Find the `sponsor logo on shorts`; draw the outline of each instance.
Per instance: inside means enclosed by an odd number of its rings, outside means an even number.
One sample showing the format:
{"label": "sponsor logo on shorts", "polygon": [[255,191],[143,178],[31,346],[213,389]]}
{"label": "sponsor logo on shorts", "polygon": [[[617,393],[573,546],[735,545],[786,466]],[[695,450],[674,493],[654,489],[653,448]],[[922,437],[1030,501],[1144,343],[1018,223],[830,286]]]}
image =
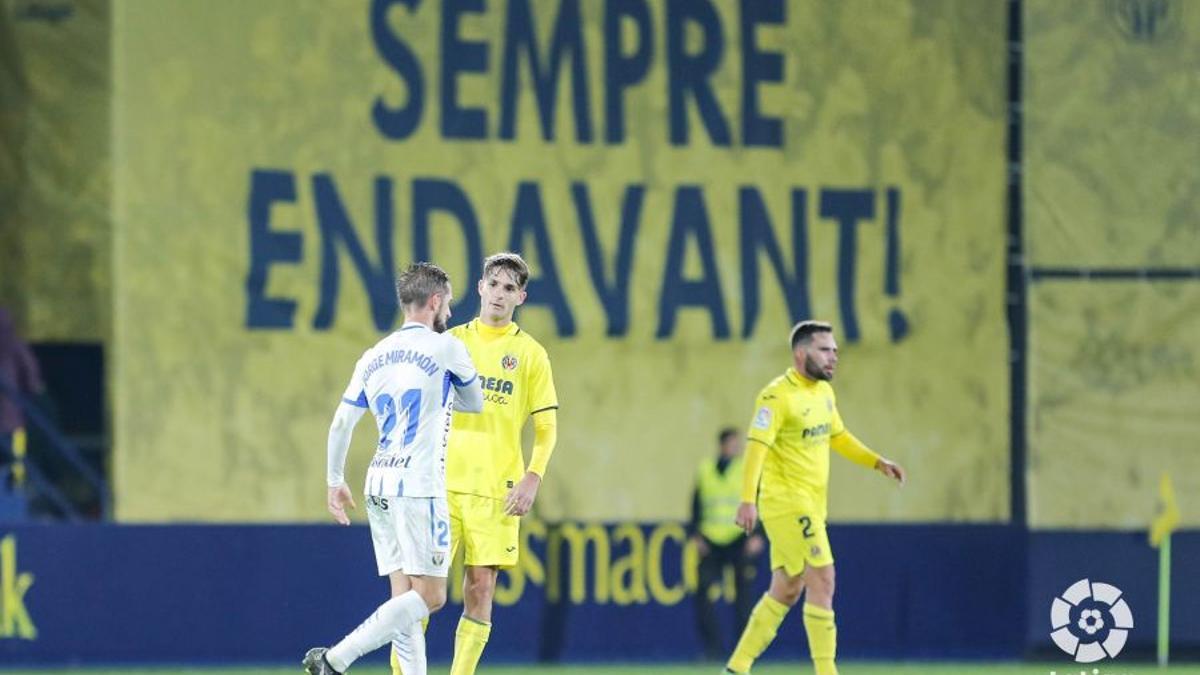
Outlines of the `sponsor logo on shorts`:
{"label": "sponsor logo on shorts", "polygon": [[819,546],[813,545],[810,550],[811,555],[815,557],[821,555],[822,550]]}
{"label": "sponsor logo on shorts", "polygon": [[506,552],[510,553],[515,551],[516,549],[516,547],[515,546],[511,546],[506,548]]}
{"label": "sponsor logo on shorts", "polygon": [[435,552],[432,556],[432,561],[433,565],[437,566],[441,566],[445,559],[445,552]]}

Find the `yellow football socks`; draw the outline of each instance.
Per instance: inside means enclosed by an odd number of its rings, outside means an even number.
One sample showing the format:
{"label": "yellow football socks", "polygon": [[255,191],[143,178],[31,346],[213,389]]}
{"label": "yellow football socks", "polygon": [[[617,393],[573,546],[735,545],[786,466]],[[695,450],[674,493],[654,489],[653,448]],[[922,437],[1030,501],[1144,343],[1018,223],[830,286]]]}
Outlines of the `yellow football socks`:
{"label": "yellow football socks", "polygon": [[728,669],[737,673],[747,673],[755,660],[775,638],[777,630],[789,610],[788,606],[774,599],[768,594],[764,594],[753,610],[746,627],[727,665]]}
{"label": "yellow football socks", "polygon": [[450,675],[473,675],[489,637],[492,624],[475,621],[464,614],[460,619],[456,632],[454,655]]}
{"label": "yellow football socks", "polygon": [[835,663],[837,632],[834,611],[806,603],[803,608],[803,620],[809,643],[810,651],[817,675],[838,675]]}

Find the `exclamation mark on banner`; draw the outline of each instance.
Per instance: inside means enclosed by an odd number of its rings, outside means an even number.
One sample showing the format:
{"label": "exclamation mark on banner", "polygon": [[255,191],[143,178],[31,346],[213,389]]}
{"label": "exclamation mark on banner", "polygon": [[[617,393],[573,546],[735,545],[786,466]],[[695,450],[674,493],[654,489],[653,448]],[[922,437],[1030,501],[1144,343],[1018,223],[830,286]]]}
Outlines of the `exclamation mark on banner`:
{"label": "exclamation mark on banner", "polygon": [[[887,296],[898,300],[900,292],[900,252],[899,229],[900,194],[898,188],[892,187],[886,190],[886,247],[884,291]],[[909,329],[907,318],[900,308],[895,306],[889,312],[889,324],[892,343],[900,342],[907,334]]]}

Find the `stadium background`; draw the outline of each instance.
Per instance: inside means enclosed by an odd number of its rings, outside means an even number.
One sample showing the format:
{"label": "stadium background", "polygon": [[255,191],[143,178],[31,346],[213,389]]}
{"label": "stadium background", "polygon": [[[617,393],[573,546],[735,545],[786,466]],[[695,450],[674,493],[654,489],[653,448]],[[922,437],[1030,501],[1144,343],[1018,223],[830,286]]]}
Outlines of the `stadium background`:
{"label": "stadium background", "polygon": [[[1177,570],[1200,562],[1197,415],[1200,410],[1200,237],[1198,196],[1200,11],[1169,1],[527,2],[42,2],[11,0],[0,6],[0,220],[0,299],[34,343],[100,343],[105,357],[113,510],[106,525],[5,524],[6,587],[28,572],[27,623],[5,609],[0,645],[6,663],[283,662],[350,625],[380,597],[365,530],[326,526],[321,487],[327,418],[359,352],[396,321],[390,287],[396,266],[431,257],[455,277],[462,321],[478,308],[471,289],[483,253],[510,247],[528,255],[535,277],[519,320],[552,354],[561,403],[559,445],[529,528],[523,566],[504,580],[489,660],[687,660],[697,653],[686,586],[695,560],[682,532],[695,464],[712,452],[718,427],[745,424],[754,392],[787,364],[786,328],[806,315],[831,319],[843,346],[838,402],[854,432],[910,469],[912,482],[899,492],[835,459],[830,495],[844,656],[1013,658],[1049,650],[1049,601],[1078,578],[1104,579],[1124,589],[1138,619],[1129,653],[1146,652],[1154,640],[1156,554],[1144,542],[1163,471],[1174,478],[1184,518],[1175,551]],[[1200,585],[1177,573],[1173,636],[1180,649],[1200,649]],[[769,654],[801,659],[806,651],[794,616]],[[356,436],[347,475],[362,475],[372,443],[366,426]],[[431,654],[448,654],[449,620],[431,627]]]}

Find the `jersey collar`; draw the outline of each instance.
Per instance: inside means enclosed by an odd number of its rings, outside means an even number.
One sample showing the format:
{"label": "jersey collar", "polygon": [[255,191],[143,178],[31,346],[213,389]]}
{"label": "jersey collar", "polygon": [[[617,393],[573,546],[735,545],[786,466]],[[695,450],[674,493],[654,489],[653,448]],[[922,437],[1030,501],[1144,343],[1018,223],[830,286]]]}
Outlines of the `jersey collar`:
{"label": "jersey collar", "polygon": [[816,386],[817,382],[809,379],[799,374],[795,367],[789,367],[785,374],[788,380],[793,384],[800,387],[808,388]]}
{"label": "jersey collar", "polygon": [[520,328],[515,321],[512,321],[502,329],[494,328],[485,324],[478,318],[472,320],[472,326],[475,331],[481,335],[491,337],[512,336],[520,332]]}
{"label": "jersey collar", "polygon": [[406,331],[412,329],[424,329],[429,330],[428,326],[422,323],[413,321],[406,321],[403,325],[398,331],[400,332]]}

